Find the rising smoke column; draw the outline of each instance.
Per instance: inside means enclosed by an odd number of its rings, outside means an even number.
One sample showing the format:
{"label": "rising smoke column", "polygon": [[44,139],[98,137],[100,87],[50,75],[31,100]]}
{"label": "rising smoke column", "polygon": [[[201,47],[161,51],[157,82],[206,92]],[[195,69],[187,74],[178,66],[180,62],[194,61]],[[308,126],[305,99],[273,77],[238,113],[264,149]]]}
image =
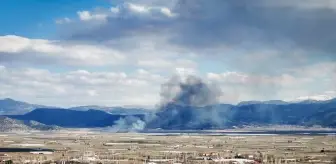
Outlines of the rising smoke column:
{"label": "rising smoke column", "polygon": [[225,119],[221,110],[213,104],[217,104],[222,93],[221,92],[220,88],[213,84],[202,81],[203,80],[199,78],[194,76],[188,76],[184,78],[177,76],[175,76],[166,83],[162,85],[161,96],[161,101],[160,107],[157,113],[155,118],[148,122],[146,128],[179,129],[204,129],[219,128],[225,126]]}
{"label": "rising smoke column", "polygon": [[144,121],[140,120],[140,118],[128,117],[119,120],[115,122],[115,126],[111,127],[113,131],[138,131],[146,129],[158,129],[156,128],[167,129],[183,130],[190,129],[207,129],[222,128],[226,126],[227,114],[228,106],[218,106],[219,99],[222,93],[219,87],[211,83],[203,81],[203,80],[195,76],[189,76],[185,77],[177,76],[173,76],[169,81],[162,85],[160,96],[161,96],[161,101],[155,114],[146,116]]}
{"label": "rising smoke column", "polygon": [[161,93],[161,97],[162,105],[166,105],[170,103],[183,106],[191,106],[200,107],[217,103],[221,95],[220,88],[210,83],[206,83],[199,78],[194,76],[188,76],[185,78],[178,76],[174,76],[176,77],[171,78],[168,82],[162,85]]}

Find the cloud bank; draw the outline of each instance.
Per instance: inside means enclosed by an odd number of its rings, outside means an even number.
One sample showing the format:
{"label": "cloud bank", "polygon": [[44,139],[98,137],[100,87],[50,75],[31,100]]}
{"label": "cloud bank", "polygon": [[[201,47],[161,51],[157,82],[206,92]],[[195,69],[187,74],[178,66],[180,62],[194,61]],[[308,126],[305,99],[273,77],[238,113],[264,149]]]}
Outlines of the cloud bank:
{"label": "cloud bank", "polygon": [[[215,83],[224,94],[218,97],[219,102],[235,103],[240,101],[277,99],[290,100],[309,98],[333,97],[336,89],[336,64],[335,47],[336,35],[333,31],[336,27],[336,4],[331,0],[321,0],[317,3],[313,0],[257,0],[253,1],[217,0],[206,1],[202,0],[169,0],[165,1],[147,0],[117,0],[109,7],[92,10],[82,9],[74,12],[75,17],[67,16],[54,19],[58,37],[57,39],[39,39],[13,35],[0,36],[0,97],[12,97],[43,104],[82,105],[89,103],[101,105],[125,104],[154,105],[160,102],[160,86],[168,79],[177,74],[185,76],[196,75],[208,82]],[[63,95],[82,96],[81,100],[70,100]]]}

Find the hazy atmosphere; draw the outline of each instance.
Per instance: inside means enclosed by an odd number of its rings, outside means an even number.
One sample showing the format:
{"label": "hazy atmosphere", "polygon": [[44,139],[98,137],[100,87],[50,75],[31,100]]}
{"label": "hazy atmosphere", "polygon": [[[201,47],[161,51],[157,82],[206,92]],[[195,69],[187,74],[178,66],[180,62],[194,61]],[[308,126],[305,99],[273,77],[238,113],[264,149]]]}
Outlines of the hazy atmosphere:
{"label": "hazy atmosphere", "polygon": [[242,101],[257,100],[279,100],[294,101],[310,99],[319,100],[327,100],[336,97],[336,32],[336,3],[332,0],[257,0],[253,1],[245,0],[166,0],[162,1],[148,0],[94,0],[22,1],[2,0],[0,7],[0,98],[11,98],[36,104],[64,107],[83,105],[122,106],[136,106],[149,107],[175,100],[184,88],[173,84],[187,83],[188,79],[200,80],[210,88],[201,91],[209,98],[200,97],[194,105],[218,103],[228,103],[235,104]]}
{"label": "hazy atmosphere", "polygon": [[336,164],[336,0],[0,0],[0,163],[82,164],[262,164]]}

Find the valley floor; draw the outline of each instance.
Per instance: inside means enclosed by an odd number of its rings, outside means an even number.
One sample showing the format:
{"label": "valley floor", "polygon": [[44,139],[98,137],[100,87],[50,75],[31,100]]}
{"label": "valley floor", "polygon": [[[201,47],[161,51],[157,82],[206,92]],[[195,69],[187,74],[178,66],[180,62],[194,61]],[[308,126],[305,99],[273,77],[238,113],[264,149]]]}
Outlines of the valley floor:
{"label": "valley floor", "polygon": [[140,163],[188,163],[192,164],[197,163],[228,163],[233,158],[240,158],[235,160],[239,162],[252,162],[256,161],[266,163],[330,163],[336,155],[336,136],[331,134],[319,135],[244,135],[237,134],[227,135],[214,135],[194,133],[171,134],[163,133],[115,133],[94,131],[87,129],[74,129],[70,130],[63,130],[55,132],[1,133],[0,138],[0,151],[6,151],[4,148],[32,148],[29,150],[18,152],[0,152],[0,160],[12,160],[16,163],[35,163],[42,162],[49,163],[57,161],[68,161],[84,163]]}

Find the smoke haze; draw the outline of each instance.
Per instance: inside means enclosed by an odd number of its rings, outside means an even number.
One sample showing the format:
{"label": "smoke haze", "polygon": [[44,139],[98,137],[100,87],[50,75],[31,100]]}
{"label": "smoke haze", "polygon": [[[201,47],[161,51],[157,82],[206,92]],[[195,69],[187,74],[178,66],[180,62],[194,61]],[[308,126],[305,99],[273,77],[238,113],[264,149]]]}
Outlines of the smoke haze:
{"label": "smoke haze", "polygon": [[160,103],[164,106],[170,103],[183,106],[192,106],[197,107],[209,105],[217,103],[221,95],[221,91],[220,88],[212,84],[207,83],[203,81],[199,78],[191,75],[184,78],[180,76],[176,76],[172,78],[166,83],[162,85],[161,92],[161,96],[162,102]]}
{"label": "smoke haze", "polygon": [[[162,85],[161,95],[162,101],[158,110],[155,117],[147,123],[147,128],[179,129],[198,129],[215,128],[223,127],[225,123],[226,119],[224,118],[220,118],[220,112],[214,104],[218,104],[220,97],[222,93],[219,87],[214,84],[206,82],[199,78],[195,76],[191,76],[183,77],[179,76],[175,76],[166,83]],[[221,112],[225,112],[224,108]]]}
{"label": "smoke haze", "polygon": [[116,132],[122,131],[126,131],[130,132],[142,130],[145,128],[146,123],[144,121],[137,117],[131,116],[126,116],[128,117],[122,118],[116,121],[114,126],[112,126],[110,130]]}

